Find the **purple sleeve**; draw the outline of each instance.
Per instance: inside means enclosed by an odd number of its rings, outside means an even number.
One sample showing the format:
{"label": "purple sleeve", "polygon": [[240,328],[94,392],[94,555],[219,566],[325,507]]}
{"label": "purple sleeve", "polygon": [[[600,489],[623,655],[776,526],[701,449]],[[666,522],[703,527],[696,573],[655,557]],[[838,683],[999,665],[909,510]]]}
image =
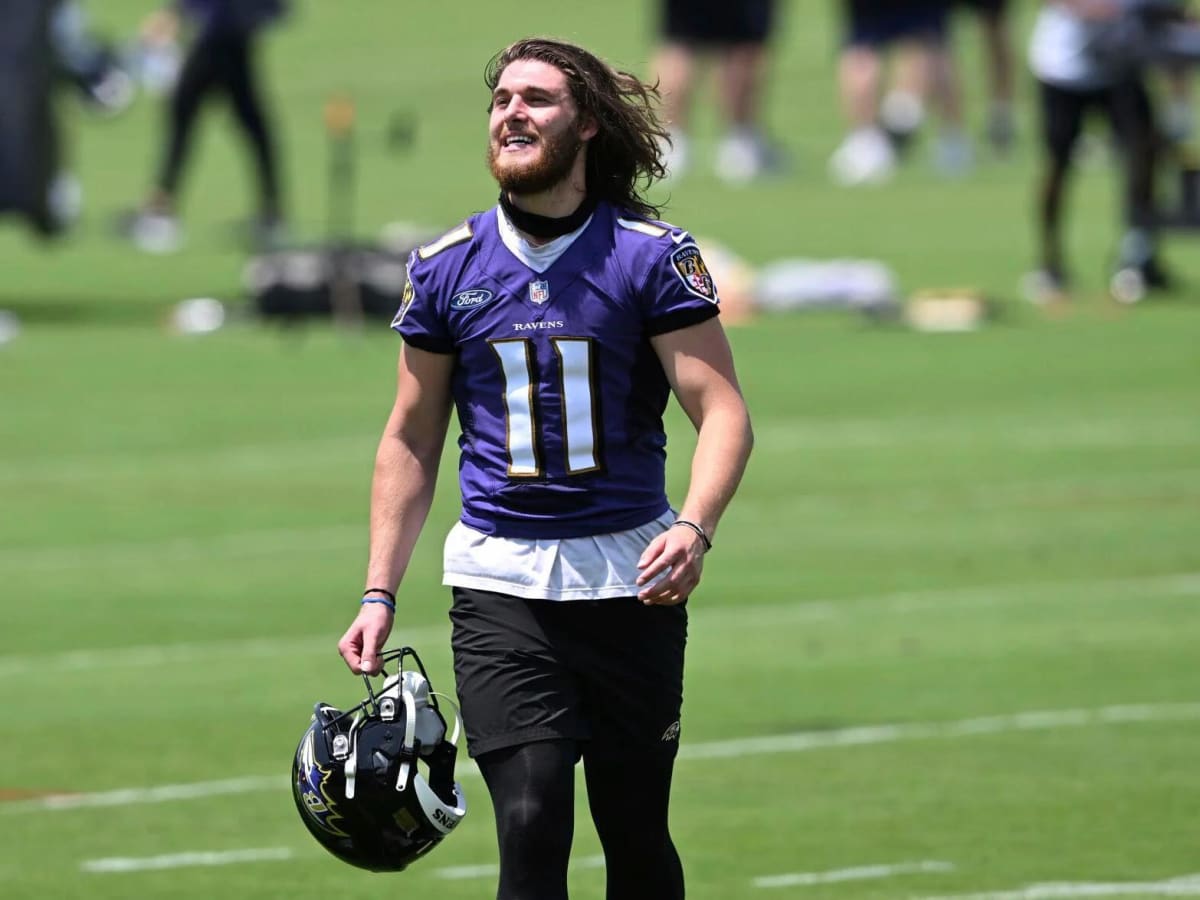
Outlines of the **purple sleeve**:
{"label": "purple sleeve", "polygon": [[447,354],[455,352],[455,342],[447,327],[446,318],[442,313],[435,293],[430,291],[420,269],[416,251],[409,259],[407,280],[400,307],[390,326],[401,335],[405,342],[417,348],[430,352]]}

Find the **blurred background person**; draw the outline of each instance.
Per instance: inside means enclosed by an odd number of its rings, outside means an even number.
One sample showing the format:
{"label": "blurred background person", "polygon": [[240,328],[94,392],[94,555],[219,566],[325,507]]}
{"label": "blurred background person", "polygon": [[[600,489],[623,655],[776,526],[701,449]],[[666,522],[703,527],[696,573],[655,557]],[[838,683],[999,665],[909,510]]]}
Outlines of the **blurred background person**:
{"label": "blurred background person", "polygon": [[65,228],[72,216],[56,195],[56,181],[60,176],[60,134],[53,103],[54,66],[50,38],[51,7],[40,0],[0,0],[0,19],[5,25],[0,31],[0,210],[21,216],[40,236],[51,236]]}
{"label": "blurred background person", "polygon": [[1162,80],[1164,85],[1165,100],[1160,118],[1160,127],[1165,138],[1174,145],[1181,145],[1191,140],[1195,131],[1195,117],[1191,84],[1192,73],[1189,68],[1179,65],[1171,65],[1164,68]]}
{"label": "blurred background person", "polygon": [[118,65],[110,46],[94,34],[84,8],[73,0],[0,0],[0,116],[0,211],[19,214],[41,238],[60,235],[77,220],[82,206],[82,188],[71,170],[71,153],[61,125],[57,101],[60,86],[70,85],[89,110],[106,116],[121,112],[133,101],[134,82]]}
{"label": "blurred background person", "polygon": [[770,38],[776,23],[776,0],[659,0],[659,45],[652,65],[663,97],[663,117],[669,126],[670,144],[663,147],[669,176],[682,176],[692,164],[691,112],[700,67],[712,57],[716,63],[716,87],[724,132],[716,150],[715,173],[725,181],[746,182],[779,166],[778,152],[767,141],[761,123],[761,105],[767,74]]}
{"label": "blurred background person", "polygon": [[1014,111],[1015,89],[1015,56],[1010,19],[1010,0],[958,0],[960,5],[972,11],[979,25],[984,67],[987,108],[985,135],[989,144],[996,153],[1005,154],[1011,150],[1016,134]]}
{"label": "blurred background person", "polygon": [[[971,164],[971,150],[963,129],[957,74],[947,54],[946,31],[950,0],[915,0],[902,4],[880,0],[843,0],[845,31],[838,63],[838,86],[847,133],[829,161],[830,175],[843,185],[878,183],[891,178],[899,158],[924,122],[928,105],[935,95],[941,122],[935,158],[940,169],[954,174],[966,170]],[[883,95],[889,62],[891,79],[887,92]]]}
{"label": "blurred background person", "polygon": [[1107,120],[1120,151],[1119,160],[1124,183],[1124,227],[1116,270],[1138,273],[1146,289],[1167,288],[1170,282],[1158,259],[1154,204],[1154,176],[1159,139],[1151,98],[1145,82],[1144,62],[1134,52],[1120,52],[1120,35],[1134,33],[1121,20],[1136,13],[1134,5],[1117,0],[1044,0],[1031,36],[1029,58],[1040,91],[1042,114],[1043,171],[1039,182],[1038,211],[1040,266],[1030,277],[1025,288],[1029,300],[1040,303],[1065,299],[1071,281],[1063,250],[1064,203],[1074,151],[1088,113],[1100,112]]}
{"label": "blurred background person", "polygon": [[258,194],[256,212],[249,229],[251,242],[260,249],[280,245],[285,234],[276,139],[257,73],[258,38],[265,27],[281,18],[287,12],[287,0],[178,0],[152,14],[143,25],[143,40],[150,45],[174,42],[181,26],[191,29],[191,42],[169,100],[159,166],[153,188],[139,210],[123,219],[121,228],[137,247],[147,252],[162,253],[176,251],[183,241],[179,218],[179,193],[201,107],[212,92],[224,92],[229,99],[238,125],[251,149]]}

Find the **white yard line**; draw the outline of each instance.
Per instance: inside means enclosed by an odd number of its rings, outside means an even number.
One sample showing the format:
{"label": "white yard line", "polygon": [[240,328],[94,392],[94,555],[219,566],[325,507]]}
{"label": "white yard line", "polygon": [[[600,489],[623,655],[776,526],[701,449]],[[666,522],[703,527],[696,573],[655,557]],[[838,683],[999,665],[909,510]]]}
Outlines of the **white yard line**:
{"label": "white yard line", "polygon": [[923,900],[1061,900],[1067,898],[1168,896],[1200,896],[1200,873],[1155,882],[1056,882],[1032,884],[1013,890],[950,895],[923,898]]}
{"label": "white yard line", "polygon": [[0,811],[7,811],[11,808],[38,809],[50,811],[69,810],[91,807],[107,807],[164,803],[204,798],[222,795],[254,793],[286,789],[289,781],[280,775],[251,776],[222,780],[163,785],[76,794],[56,794],[8,805],[0,805]]}
{"label": "white yard line", "polygon": [[[969,484],[882,488],[865,498],[843,490],[809,491],[791,501],[797,515],[814,515],[857,509],[863,502],[895,509],[915,511],[952,506],[958,509],[993,509],[998,506],[1047,505],[1073,506],[1082,500],[1092,504],[1138,500],[1180,503],[1195,498],[1194,485],[1200,469],[1186,468],[1096,474],[1077,480],[1066,478],[997,481]],[[195,562],[212,560],[216,556],[233,559],[306,550],[337,550],[359,547],[366,538],[363,524],[349,525],[270,529],[202,536],[149,536],[144,539],[39,545],[0,549],[0,570],[32,573],[52,569],[85,569],[121,567],[149,561]],[[30,481],[22,469],[21,484]],[[0,486],[5,481],[0,463]],[[743,503],[767,502],[748,499]]]}
{"label": "white yard line", "polygon": [[955,867],[952,863],[940,861],[921,861],[892,864],[865,865],[848,868],[815,872],[794,873],[756,877],[753,882],[754,886],[761,888],[773,888],[818,885],[860,880],[882,879],[904,874],[925,873],[941,873],[954,871]]}
{"label": "white yard line", "polygon": [[[0,679],[25,676],[45,677],[47,673],[63,674],[111,669],[148,668],[206,662],[217,663],[228,660],[254,660],[314,653],[330,656],[335,652],[336,637],[326,634],[284,638],[256,638],[198,643],[165,644],[105,649],[67,651],[38,658],[31,654],[0,656]],[[404,627],[403,637],[411,643],[418,644],[443,638],[448,634],[448,625]]]}
{"label": "white yard line", "polygon": [[[1074,603],[1081,592],[1093,597],[1102,592],[1152,592],[1157,596],[1200,596],[1200,572],[1181,572],[1145,576],[949,587],[801,601],[796,603],[697,607],[693,614],[697,622],[720,623],[722,628],[741,625],[834,619],[883,612],[904,615],[929,610],[1052,601],[1057,596],[1070,594]],[[317,650],[332,652],[333,639],[327,634],[282,639],[264,638],[199,643],[165,644],[92,650],[82,649],[50,654],[22,654],[0,655],[0,678],[35,676],[41,679],[49,672],[76,672],[115,668],[141,668],[181,662],[284,655]],[[406,639],[415,642],[418,636],[436,639],[447,634],[449,625],[431,625],[405,630]]]}
{"label": "white yard line", "polygon": [[304,528],[275,529],[207,536],[91,543],[72,545],[55,545],[7,549],[0,553],[0,570],[35,571],[54,569],[84,569],[125,567],[152,559],[156,565],[242,558],[290,553],[302,550],[307,553],[355,548],[364,544],[367,535],[364,525],[347,525]]}
{"label": "white yard line", "polygon": [[816,420],[775,420],[764,424],[758,436],[767,453],[781,455],[798,451],[914,448],[928,446],[943,450],[954,448],[1009,447],[1030,450],[1056,450],[1070,447],[1087,448],[1107,448],[1157,446],[1172,447],[1193,445],[1200,441],[1200,432],[1195,423],[1184,418],[1154,415],[1142,418],[1105,421],[1075,419],[1044,419],[1031,426],[1027,415],[990,418],[981,428],[970,428],[965,420],[940,418]]}
{"label": "white yard line", "polygon": [[1098,725],[1164,721],[1200,721],[1200,703],[1177,703],[1110,706],[1094,709],[1031,711],[1007,715],[971,718],[953,721],[890,724],[736,739],[680,746],[680,759],[718,759],[770,754],[802,752],[828,748],[872,745],[922,739],[942,739],[1035,730],[1047,730]]}
{"label": "white yard line", "polygon": [[[939,418],[800,420],[775,421],[761,426],[761,452],[783,456],[799,450],[844,450],[932,446],[939,447],[1009,446],[1024,449],[1058,449],[1066,447],[1187,446],[1200,443],[1200,427],[1183,417],[1153,414],[1111,421],[1054,417],[1031,426],[1027,413],[990,418],[983,432],[962,420]],[[140,448],[133,462],[128,452],[109,452],[0,460],[0,482],[27,485],[32,481],[92,481],[105,478],[144,478],[148,468],[155,475],[218,469],[235,473],[278,472],[281,467],[296,468],[355,458],[358,454],[373,453],[379,434],[365,432],[221,446],[198,450],[192,447]]]}
{"label": "white yard line", "polygon": [[[769,754],[808,752],[823,749],[884,744],[907,740],[948,739],[1012,732],[1109,725],[1200,720],[1200,702],[1108,706],[1091,709],[1046,710],[948,721],[868,726],[813,732],[805,732],[683,745],[680,749],[680,760],[706,760]],[[226,794],[247,793],[289,789],[286,776],[278,774],[212,781],[75,794],[62,794],[0,804],[0,814],[27,814],[31,812],[169,802]],[[460,778],[479,776],[474,765],[463,765],[458,772]]]}
{"label": "white yard line", "polygon": [[234,445],[198,450],[192,447],[164,448],[141,448],[136,453],[116,452],[5,460],[0,462],[0,484],[10,483],[25,486],[40,480],[58,486],[71,481],[89,482],[125,478],[144,480],[147,476],[160,477],[176,474],[191,476],[197,471],[220,471],[227,474],[270,474],[339,461],[350,464],[363,453],[373,454],[378,441],[378,434],[364,434],[285,440],[267,443]]}
{"label": "white yard line", "polygon": [[92,873],[122,873],[204,866],[218,866],[269,861],[285,861],[294,857],[294,851],[285,847],[246,849],[221,852],[194,851],[149,857],[112,857],[85,861],[80,864],[81,870]]}

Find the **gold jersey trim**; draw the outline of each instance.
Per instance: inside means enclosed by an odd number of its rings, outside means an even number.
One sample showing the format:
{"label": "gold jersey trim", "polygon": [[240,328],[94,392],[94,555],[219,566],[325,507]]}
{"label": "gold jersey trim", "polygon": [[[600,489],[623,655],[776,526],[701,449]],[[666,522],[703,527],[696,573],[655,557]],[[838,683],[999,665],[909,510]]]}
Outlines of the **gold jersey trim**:
{"label": "gold jersey trim", "polygon": [[428,245],[421,246],[417,250],[418,256],[423,260],[427,260],[450,247],[468,240],[472,237],[472,231],[469,222],[465,222]]}

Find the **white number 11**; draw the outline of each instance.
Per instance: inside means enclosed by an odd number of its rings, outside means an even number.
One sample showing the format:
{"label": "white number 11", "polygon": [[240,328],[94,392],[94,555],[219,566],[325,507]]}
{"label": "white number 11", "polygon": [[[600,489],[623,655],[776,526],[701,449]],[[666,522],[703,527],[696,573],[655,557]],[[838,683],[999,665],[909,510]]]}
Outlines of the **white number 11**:
{"label": "white number 11", "polygon": [[[595,390],[590,339],[554,338],[552,342],[558,359],[558,382],[563,424],[563,440],[566,451],[566,471],[570,476],[599,469],[596,453]],[[531,342],[527,339],[516,338],[489,342],[500,362],[504,379],[504,394],[509,461],[508,474],[513,477],[541,477],[544,473],[544,461],[539,458],[539,443],[536,438],[539,428],[539,411],[534,401],[534,385],[539,381],[535,376]]]}

